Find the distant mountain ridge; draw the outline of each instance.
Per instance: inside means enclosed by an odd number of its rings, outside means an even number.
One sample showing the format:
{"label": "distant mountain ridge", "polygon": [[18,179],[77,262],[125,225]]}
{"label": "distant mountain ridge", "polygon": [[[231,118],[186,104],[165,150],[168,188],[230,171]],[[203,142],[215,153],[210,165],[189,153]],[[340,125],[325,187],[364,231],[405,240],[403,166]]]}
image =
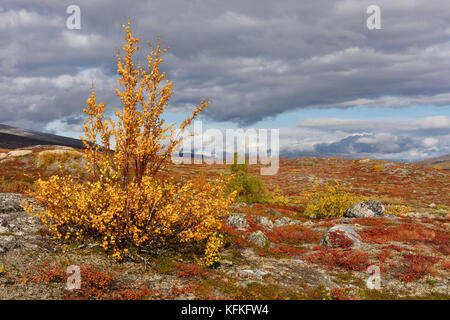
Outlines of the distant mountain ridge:
{"label": "distant mountain ridge", "polygon": [[416,162],[418,163],[425,166],[436,166],[445,170],[450,170],[450,154],[445,154],[447,155],[438,156],[440,157],[431,158]]}
{"label": "distant mountain ridge", "polygon": [[418,163],[429,165],[430,164],[437,164],[441,163],[448,162],[450,161],[450,154],[447,154],[445,155],[433,158],[426,159],[421,161],[418,161]]}
{"label": "distant mountain ridge", "polygon": [[33,146],[38,145],[55,145],[66,146],[81,149],[85,148],[81,140],[57,135],[30,130],[22,129],[6,125],[0,124],[0,148],[13,149]]}

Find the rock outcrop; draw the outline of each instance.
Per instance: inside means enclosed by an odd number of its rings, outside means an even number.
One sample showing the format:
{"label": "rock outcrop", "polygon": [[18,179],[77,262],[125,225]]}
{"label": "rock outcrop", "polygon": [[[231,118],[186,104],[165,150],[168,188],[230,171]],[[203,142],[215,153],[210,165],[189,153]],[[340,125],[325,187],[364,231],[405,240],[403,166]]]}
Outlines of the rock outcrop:
{"label": "rock outcrop", "polygon": [[254,232],[248,237],[248,239],[251,243],[252,242],[261,247],[265,246],[269,241],[267,237],[262,231],[259,230]]}
{"label": "rock outcrop", "polygon": [[378,201],[372,200],[368,200],[370,201],[365,201],[356,203],[349,207],[344,213],[344,217],[353,218],[361,218],[376,217],[380,217],[384,216],[385,209],[382,203]]}
{"label": "rock outcrop", "polygon": [[325,246],[336,247],[349,247],[353,245],[358,245],[362,243],[362,240],[360,235],[350,227],[345,225],[336,225],[330,228],[321,241],[321,245]]}

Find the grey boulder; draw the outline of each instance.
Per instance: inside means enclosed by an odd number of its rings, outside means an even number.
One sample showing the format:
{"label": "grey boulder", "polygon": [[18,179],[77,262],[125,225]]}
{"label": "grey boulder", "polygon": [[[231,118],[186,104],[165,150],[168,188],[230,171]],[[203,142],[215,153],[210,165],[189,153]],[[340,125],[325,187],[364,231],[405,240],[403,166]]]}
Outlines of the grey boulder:
{"label": "grey boulder", "polygon": [[246,218],[246,215],[242,213],[232,213],[228,216],[226,224],[231,227],[236,228],[240,230],[242,230],[249,227],[249,224]]}
{"label": "grey boulder", "polygon": [[339,241],[336,241],[337,237],[333,237],[333,235],[338,235],[343,239],[351,241],[349,246],[362,244],[362,240],[360,235],[350,227],[346,225],[336,225],[329,229],[321,241],[321,246],[342,247],[343,243]]}
{"label": "grey boulder", "polygon": [[284,217],[277,219],[273,224],[274,228],[275,227],[291,225],[300,225],[301,223],[300,221],[292,219],[288,217]]}
{"label": "grey boulder", "polygon": [[13,236],[0,236],[0,253],[4,253],[15,248],[16,244],[15,237]]}
{"label": "grey boulder", "polygon": [[273,222],[267,217],[263,216],[255,216],[253,217],[256,223],[261,226],[265,228],[271,230],[273,226]]}
{"label": "grey boulder", "polygon": [[269,241],[267,237],[262,231],[258,230],[258,231],[253,232],[248,238],[249,241],[261,247],[265,246]]}
{"label": "grey boulder", "polygon": [[343,215],[349,218],[363,218],[376,217],[380,217],[384,216],[385,209],[382,203],[378,201],[372,200],[360,202],[354,204],[348,208],[346,210]]}

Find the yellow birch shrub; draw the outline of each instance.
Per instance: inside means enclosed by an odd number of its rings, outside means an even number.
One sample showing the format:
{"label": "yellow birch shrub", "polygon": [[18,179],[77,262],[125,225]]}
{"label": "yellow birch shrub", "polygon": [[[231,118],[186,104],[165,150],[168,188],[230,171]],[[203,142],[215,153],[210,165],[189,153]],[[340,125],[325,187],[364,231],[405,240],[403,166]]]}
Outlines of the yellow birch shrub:
{"label": "yellow birch shrub", "polygon": [[313,218],[323,218],[342,217],[346,209],[355,203],[358,202],[367,200],[367,198],[362,196],[357,195],[349,191],[347,187],[335,180],[334,183],[328,182],[322,186],[316,181],[313,188],[313,192],[305,192],[303,195],[307,201],[307,204],[304,212],[306,216]]}
{"label": "yellow birch shrub", "polygon": [[386,207],[385,213],[388,214],[390,214],[398,216],[405,216],[409,213],[414,211],[413,210],[410,206],[406,205],[396,204],[387,204]]}
{"label": "yellow birch shrub", "polygon": [[[37,180],[36,200],[44,209],[36,213],[45,223],[58,239],[80,239],[84,237],[101,237],[104,250],[112,250],[115,257],[122,259],[129,246],[154,248],[193,242],[205,244],[204,264],[210,265],[219,259],[219,249],[224,245],[219,232],[224,218],[229,212],[229,205],[234,201],[235,193],[230,194],[225,189],[229,179],[221,178],[200,184],[191,179],[182,183],[171,178],[163,178],[157,174],[170,163],[172,154],[182,142],[181,134],[171,125],[166,125],[161,115],[173,92],[173,83],[166,78],[166,74],[159,71],[159,66],[163,61],[162,57],[167,49],[161,49],[161,38],[155,48],[149,44],[151,53],[147,55],[147,68],[133,62],[133,53],[139,49],[139,39],[132,36],[129,23],[124,26],[126,43],[123,47],[124,56],[117,55],[118,81],[124,90],[115,89],[123,104],[123,109],[114,111],[118,121],[105,120],[105,104],[96,102],[96,95],[93,88],[84,111],[87,116],[84,126],[85,138],[81,138],[85,146],[86,169],[89,178],[84,180],[68,175],[55,175],[46,180]],[[185,129],[210,102],[203,100],[193,114],[181,123],[179,130]],[[32,215],[34,208],[28,203],[27,209]]]}

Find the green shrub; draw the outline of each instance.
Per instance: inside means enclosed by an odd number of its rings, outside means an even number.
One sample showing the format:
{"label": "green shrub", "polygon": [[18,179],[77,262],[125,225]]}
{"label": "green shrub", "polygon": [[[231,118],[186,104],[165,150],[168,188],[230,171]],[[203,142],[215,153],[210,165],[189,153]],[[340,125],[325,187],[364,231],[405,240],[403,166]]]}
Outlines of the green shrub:
{"label": "green shrub", "polygon": [[236,202],[243,202],[251,204],[254,203],[263,203],[268,201],[268,193],[264,184],[260,177],[254,176],[248,173],[248,163],[237,163],[238,157],[237,152],[234,155],[234,161],[230,168],[231,173],[235,176],[230,182],[228,186],[230,192],[237,191]]}

